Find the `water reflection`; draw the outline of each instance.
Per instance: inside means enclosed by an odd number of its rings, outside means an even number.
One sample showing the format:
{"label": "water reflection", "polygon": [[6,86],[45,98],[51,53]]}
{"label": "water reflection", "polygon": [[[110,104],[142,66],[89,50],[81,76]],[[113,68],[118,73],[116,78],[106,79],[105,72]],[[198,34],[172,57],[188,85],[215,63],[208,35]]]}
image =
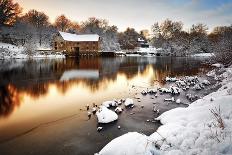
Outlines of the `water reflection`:
{"label": "water reflection", "polygon": [[[82,98],[93,95],[100,100],[104,94],[108,91],[108,97],[114,94],[114,90],[123,92],[127,84],[133,82],[142,85],[143,78],[145,83],[150,84],[158,81],[159,84],[162,84],[162,80],[167,76],[171,76],[194,75],[203,72],[208,69],[199,63],[200,60],[189,58],[180,58],[160,57],[156,58],[148,57],[118,57],[116,58],[99,58],[79,59],[43,60],[28,60],[30,61],[22,60],[0,61],[0,118],[4,118],[8,117],[19,107],[23,104],[28,104],[28,98],[30,98],[30,102],[40,103],[48,98],[54,93],[56,95],[54,98],[50,98],[49,102],[56,102],[56,98],[62,98],[64,102],[69,99],[67,98],[71,93],[76,94],[76,98],[82,102]],[[60,80],[66,71],[76,71],[76,78],[73,77],[69,80]],[[98,75],[93,78],[90,76],[92,71],[97,71]],[[79,71],[85,71],[83,72],[77,72]]]}

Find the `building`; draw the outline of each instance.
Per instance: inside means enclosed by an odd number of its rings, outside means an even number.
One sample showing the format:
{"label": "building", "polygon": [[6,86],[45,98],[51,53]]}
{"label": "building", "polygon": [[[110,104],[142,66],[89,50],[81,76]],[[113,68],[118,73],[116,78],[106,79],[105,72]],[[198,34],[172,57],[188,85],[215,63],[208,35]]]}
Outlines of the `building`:
{"label": "building", "polygon": [[69,56],[90,55],[99,55],[100,47],[100,39],[99,35],[95,34],[86,34],[80,35],[63,32],[59,32],[58,34],[54,36],[53,46],[53,50],[58,51],[62,51]]}

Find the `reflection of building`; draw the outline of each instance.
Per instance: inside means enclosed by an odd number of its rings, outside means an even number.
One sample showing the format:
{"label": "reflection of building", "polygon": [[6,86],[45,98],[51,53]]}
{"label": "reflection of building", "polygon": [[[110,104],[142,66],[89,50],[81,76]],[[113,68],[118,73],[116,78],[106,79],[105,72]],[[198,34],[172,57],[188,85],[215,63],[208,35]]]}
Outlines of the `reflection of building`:
{"label": "reflection of building", "polygon": [[77,78],[83,79],[81,78],[90,79],[98,79],[99,77],[99,70],[68,70],[70,71],[65,71],[62,76],[61,75],[60,81],[66,81],[74,79],[79,79]]}
{"label": "reflection of building", "polygon": [[99,35],[95,34],[86,34],[80,35],[63,32],[60,32],[56,35],[55,35],[53,43],[53,49],[56,51],[62,51],[66,52],[66,54],[70,56],[87,55],[97,55],[99,54],[100,46],[100,39]]}

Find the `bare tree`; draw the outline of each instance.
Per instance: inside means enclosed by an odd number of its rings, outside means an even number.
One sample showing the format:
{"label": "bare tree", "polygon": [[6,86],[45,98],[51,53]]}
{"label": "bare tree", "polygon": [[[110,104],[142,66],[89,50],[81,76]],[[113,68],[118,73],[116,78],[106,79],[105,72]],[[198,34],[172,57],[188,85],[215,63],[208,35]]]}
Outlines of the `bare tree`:
{"label": "bare tree", "polygon": [[207,25],[200,23],[196,24],[193,24],[191,28],[190,29],[190,33],[192,34],[196,33],[197,34],[205,34],[206,36],[208,29]]}
{"label": "bare tree", "polygon": [[181,31],[183,27],[183,23],[181,22],[174,22],[168,19],[166,19],[162,24],[161,22],[160,28],[162,36],[166,39],[168,39],[174,37],[175,35],[176,34],[180,32],[181,32]]}
{"label": "bare tree", "polygon": [[49,20],[49,18],[45,13],[37,11],[38,10],[31,10],[23,16],[22,17],[21,19],[37,28],[48,27],[46,26],[50,25]]}
{"label": "bare tree", "polygon": [[63,32],[67,31],[70,27],[71,26],[71,22],[66,16],[62,14],[63,15],[58,16],[55,21],[54,25],[59,31],[63,31]]}
{"label": "bare tree", "polygon": [[45,13],[37,11],[38,10],[32,10],[28,11],[25,15],[21,17],[22,21],[23,21],[35,27],[38,33],[39,38],[39,42],[40,46],[42,45],[43,31],[45,29],[50,25],[49,20],[49,18]]}
{"label": "bare tree", "polygon": [[70,25],[68,31],[70,33],[79,33],[81,28],[80,24],[77,22],[70,22]]}
{"label": "bare tree", "polygon": [[14,24],[17,18],[22,11],[22,10],[18,3],[14,3],[13,0],[0,0],[0,26],[3,25],[10,25]]}

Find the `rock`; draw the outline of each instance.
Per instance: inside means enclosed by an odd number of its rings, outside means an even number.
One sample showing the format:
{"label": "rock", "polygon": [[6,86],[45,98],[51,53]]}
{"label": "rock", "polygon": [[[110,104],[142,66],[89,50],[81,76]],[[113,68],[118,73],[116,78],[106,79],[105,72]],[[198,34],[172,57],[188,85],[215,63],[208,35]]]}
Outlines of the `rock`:
{"label": "rock", "polygon": [[165,88],[160,88],[159,91],[163,93],[171,93],[171,89]]}
{"label": "rock", "polygon": [[97,109],[94,107],[93,109],[92,107],[92,112],[95,113],[96,113]]}
{"label": "rock", "polygon": [[157,92],[157,90],[153,89],[148,90],[148,93],[151,94],[156,94]]}
{"label": "rock", "polygon": [[170,89],[171,89],[171,93],[175,95],[175,94],[179,94],[180,93],[180,89],[177,87],[172,86]]}
{"label": "rock", "polygon": [[202,89],[200,85],[198,84],[194,86],[193,89],[197,90],[201,90]]}
{"label": "rock", "polygon": [[177,104],[180,104],[181,102],[180,98],[179,100],[178,98],[176,101]]}
{"label": "rock", "polygon": [[146,94],[147,96],[147,92],[144,90],[140,93],[145,96]]}
{"label": "rock", "polygon": [[166,77],[165,81],[166,80],[168,82],[173,82],[177,81],[177,78],[175,77]]}
{"label": "rock", "polygon": [[116,113],[120,113],[124,110],[120,107],[117,107],[115,110]]}
{"label": "rock", "polygon": [[215,100],[212,96],[210,99],[211,102]]}
{"label": "rock", "polygon": [[208,80],[203,80],[202,84],[203,84],[207,86],[211,84]]}
{"label": "rock", "polygon": [[103,128],[104,127],[97,127],[97,131],[100,132]]}
{"label": "rock", "polygon": [[166,99],[163,100],[165,101],[170,101],[175,102],[175,98],[173,96],[172,98]]}
{"label": "rock", "polygon": [[89,109],[89,105],[87,103],[86,108],[88,112]]}
{"label": "rock", "polygon": [[92,113],[88,111],[87,113],[89,118],[92,114]]}
{"label": "rock", "polygon": [[126,107],[132,105],[134,105],[133,100],[134,99],[127,98],[124,103],[124,104]]}
{"label": "rock", "polygon": [[96,114],[98,119],[98,122],[101,123],[109,123],[114,121],[118,119],[118,116],[115,112],[108,109],[104,106],[100,106],[100,108],[97,112]]}
{"label": "rock", "polygon": [[112,105],[112,101],[105,101],[101,104],[104,106],[108,108]]}

